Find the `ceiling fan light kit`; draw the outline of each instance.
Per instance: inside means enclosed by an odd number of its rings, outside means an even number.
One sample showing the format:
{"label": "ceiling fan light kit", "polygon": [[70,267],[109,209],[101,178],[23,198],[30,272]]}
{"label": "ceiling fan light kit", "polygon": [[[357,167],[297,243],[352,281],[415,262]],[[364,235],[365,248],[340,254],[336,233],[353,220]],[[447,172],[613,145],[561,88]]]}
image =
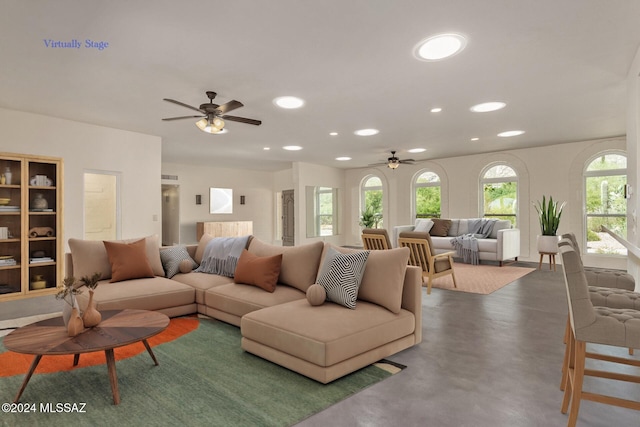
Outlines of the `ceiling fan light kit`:
{"label": "ceiling fan light kit", "polygon": [[195,124],[198,128],[204,132],[212,134],[217,134],[224,133],[225,120],[255,125],[259,126],[262,122],[258,120],[235,116],[226,115],[227,112],[243,107],[241,102],[233,100],[221,105],[214,104],[213,101],[217,94],[212,91],[207,91],[206,94],[209,99],[208,103],[201,104],[198,108],[192,106],[172,99],[164,98],[164,100],[198,112],[202,115],[197,115],[166,118],[161,119],[165,121],[180,120],[185,119],[198,118]]}
{"label": "ceiling fan light kit", "polygon": [[195,124],[198,128],[204,132],[209,133],[216,134],[220,133],[224,130],[225,122],[221,119],[217,117],[206,117],[197,121]]}

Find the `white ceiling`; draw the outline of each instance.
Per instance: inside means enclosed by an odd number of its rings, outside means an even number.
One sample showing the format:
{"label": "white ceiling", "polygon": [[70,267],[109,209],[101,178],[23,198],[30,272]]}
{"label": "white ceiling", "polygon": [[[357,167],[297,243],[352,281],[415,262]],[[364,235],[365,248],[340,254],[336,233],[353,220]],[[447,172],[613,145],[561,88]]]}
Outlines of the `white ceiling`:
{"label": "white ceiling", "polygon": [[[393,148],[400,158],[428,159],[625,135],[627,94],[624,81],[640,41],[640,0],[488,0],[482,1],[460,0],[322,0],[147,1],[3,0],[0,4],[0,107],[13,109],[161,136],[163,161],[271,170],[285,169],[295,160],[345,168],[362,167],[385,159]],[[237,99],[246,105],[230,114],[263,120],[259,127],[228,121],[225,135],[209,135],[198,130],[191,120],[163,122],[164,117],[190,115],[192,111],[161,100],[168,97],[196,106],[207,101],[205,90],[218,92],[217,104]],[[421,62],[412,57],[413,48],[420,40],[437,33],[454,31],[464,34],[469,41],[464,52],[441,62]],[[106,50],[46,48],[44,39],[69,41],[73,39],[109,42]],[[285,94],[304,98],[307,104],[297,111],[276,108],[271,100]],[[469,106],[492,99],[507,102],[506,109],[486,114],[470,113]],[[526,130],[524,136],[498,139],[497,132],[514,129]],[[352,131],[372,127],[381,130],[375,137],[357,137]],[[280,147],[295,144],[305,149],[289,153]],[[428,151],[414,155],[405,151],[418,146]],[[337,162],[336,156],[351,156],[350,162]],[[438,114],[428,112],[435,105],[444,109]]]}

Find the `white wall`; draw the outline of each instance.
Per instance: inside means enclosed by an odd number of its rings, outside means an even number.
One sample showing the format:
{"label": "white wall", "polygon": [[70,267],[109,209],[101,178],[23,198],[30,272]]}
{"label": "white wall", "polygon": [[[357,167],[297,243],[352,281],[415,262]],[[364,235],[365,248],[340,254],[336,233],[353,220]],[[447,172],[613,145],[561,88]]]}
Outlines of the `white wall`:
{"label": "white wall", "polygon": [[[625,150],[625,138],[579,142],[543,147],[431,160],[413,165],[402,165],[394,171],[384,166],[376,168],[354,169],[346,171],[345,182],[346,192],[352,196],[346,201],[345,208],[349,219],[345,231],[345,242],[354,243],[360,241],[359,212],[359,187],[363,178],[373,172],[382,177],[388,187],[385,191],[384,209],[385,227],[390,230],[394,226],[414,223],[412,208],[412,183],[418,173],[425,169],[438,173],[443,181],[442,216],[446,218],[465,218],[478,217],[480,210],[480,193],[479,180],[481,173],[486,166],[498,162],[506,162],[515,168],[519,178],[519,227],[521,231],[521,260],[538,261],[536,238],[540,231],[536,213],[532,203],[544,196],[552,195],[554,199],[567,202],[558,233],[573,232],[582,239],[582,169],[586,160],[598,152],[614,149]],[[593,266],[602,261],[610,268],[626,268],[625,258],[593,257],[590,261]]]}
{"label": "white wall", "polygon": [[86,170],[120,172],[121,178],[122,239],[161,233],[160,175],[161,153],[161,139],[158,137],[6,109],[0,109],[0,152],[41,155],[64,158],[64,237],[65,245],[69,238],[83,238],[83,175]]}
{"label": "white wall", "polygon": [[[627,110],[627,148],[629,156],[628,159],[628,183],[633,190],[633,194],[627,203],[628,235],[627,239],[636,246],[640,246],[640,235],[637,220],[640,209],[640,180],[638,176],[638,167],[640,167],[640,56],[640,47],[637,52],[627,77],[627,91],[628,95]],[[630,254],[627,269],[635,278],[637,283],[639,282],[640,274],[640,259]],[[640,289],[639,283],[636,289]]]}
{"label": "white wall", "polygon": [[[253,221],[253,234],[261,240],[271,243],[274,239],[274,191],[273,187],[274,173],[270,172],[232,169],[209,166],[199,166],[169,163],[162,163],[162,175],[177,175],[179,180],[161,180],[165,184],[176,184],[180,186],[180,242],[184,244],[196,243],[196,223],[210,221]],[[209,214],[209,191],[210,187],[227,188],[233,189],[233,214]],[[195,204],[197,194],[202,195],[202,205]],[[240,195],[245,195],[245,205],[240,205]],[[160,199],[160,189],[156,197]]]}

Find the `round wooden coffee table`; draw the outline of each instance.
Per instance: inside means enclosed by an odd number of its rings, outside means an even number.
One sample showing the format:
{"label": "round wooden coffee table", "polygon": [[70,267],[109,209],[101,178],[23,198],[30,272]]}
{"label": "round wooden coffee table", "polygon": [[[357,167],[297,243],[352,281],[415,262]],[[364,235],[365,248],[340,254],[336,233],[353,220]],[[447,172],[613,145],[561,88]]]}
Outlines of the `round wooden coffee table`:
{"label": "round wooden coffee table", "polygon": [[74,337],[69,337],[61,317],[49,319],[19,328],[7,335],[4,339],[4,345],[7,349],[18,353],[35,355],[34,359],[21,387],[16,396],[14,402],[18,402],[41,358],[45,355],[67,355],[74,354],[74,367],[78,363],[80,354],[105,350],[109,377],[115,405],[119,404],[120,400],[115,363],[114,348],[120,347],[142,341],[155,364],[159,364],[148,343],[147,339],[166,329],[169,324],[169,318],[164,314],[152,311],[127,309],[119,310],[101,311],[102,321],[98,326],[86,330]]}

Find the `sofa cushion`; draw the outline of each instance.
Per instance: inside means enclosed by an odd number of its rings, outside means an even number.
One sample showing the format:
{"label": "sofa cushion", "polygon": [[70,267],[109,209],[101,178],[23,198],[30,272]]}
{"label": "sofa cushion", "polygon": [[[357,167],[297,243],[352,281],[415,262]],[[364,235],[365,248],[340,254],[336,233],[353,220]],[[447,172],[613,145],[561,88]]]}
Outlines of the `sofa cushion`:
{"label": "sofa cushion", "polygon": [[196,293],[195,301],[199,304],[204,304],[204,292],[213,287],[231,284],[233,283],[233,279],[225,276],[211,274],[198,272],[191,272],[186,274],[180,273],[177,274],[171,279],[190,286],[195,289]]}
{"label": "sofa cushion", "polygon": [[494,225],[492,230],[489,236],[488,237],[492,239],[497,239],[499,229],[500,230],[507,229],[511,229],[512,225],[510,221],[508,220],[498,220]]}
{"label": "sofa cushion", "polygon": [[[195,290],[190,286],[162,277],[145,278],[113,283],[103,280],[99,284],[94,293],[94,299],[97,310],[128,309],[159,310],[186,305],[193,304],[195,297]],[[88,301],[88,292],[84,292],[77,297],[81,307],[85,308]]]}
{"label": "sofa cushion", "polygon": [[452,221],[448,219],[440,219],[434,218],[433,220],[434,224],[430,231],[431,236],[439,236],[443,237],[447,236],[452,223]]}
{"label": "sofa cushion", "polygon": [[[312,306],[305,300],[288,303],[252,312],[244,316],[241,321],[241,332],[243,337],[273,348],[320,366],[327,367],[366,352],[413,333],[415,329],[415,317],[410,311],[402,310],[396,314],[382,308],[378,305],[359,300],[356,310],[346,310],[335,303],[326,303],[319,308]],[[387,251],[372,251],[372,253]]]}
{"label": "sofa cushion", "polygon": [[[111,267],[103,241],[97,240],[87,240],[70,238],[68,242],[72,256],[74,277],[90,276],[100,271],[102,279],[110,279],[112,275]],[[157,235],[154,235],[145,237],[145,246],[147,258],[155,276],[164,276],[165,274],[160,258],[159,249],[159,239]],[[141,239],[135,239],[117,240],[112,242],[121,243],[128,243],[136,241]]]}
{"label": "sofa cushion", "polygon": [[154,273],[148,260],[145,248],[145,238],[131,243],[123,243],[103,241],[107,253],[111,268],[111,278],[110,282],[115,282],[139,278],[154,277]]}
{"label": "sofa cushion", "polygon": [[258,256],[270,256],[282,254],[282,263],[278,282],[294,287],[305,293],[310,284],[315,283],[321,256],[323,249],[323,242],[317,242],[300,246],[287,247],[271,245],[261,241],[257,238],[253,238],[249,245],[248,251]]}
{"label": "sofa cushion", "polygon": [[304,303],[308,305],[305,293],[293,287],[287,286],[277,286],[273,293],[266,292],[254,286],[248,285],[231,283],[231,284],[213,287],[204,292],[204,301],[205,305],[216,310],[236,316],[241,317],[250,312],[296,300],[304,300]]}
{"label": "sofa cushion", "polygon": [[[401,308],[404,281],[404,277],[408,262],[410,250],[407,247],[388,250],[382,250],[370,251],[358,294],[358,299],[380,305],[394,313],[399,313]],[[327,243],[327,248],[332,247],[342,253],[349,253],[358,251],[359,250],[333,246]]]}
{"label": "sofa cushion", "polygon": [[186,261],[188,272],[197,266],[197,264],[189,255],[185,246],[171,246],[160,250],[160,256],[165,272],[165,277],[171,278],[176,274],[181,271],[181,262]]}
{"label": "sofa cushion", "polygon": [[360,251],[344,254],[339,252],[333,248],[329,247],[325,253],[323,262],[318,276],[317,283],[321,285],[326,291],[326,296],[328,300],[334,302],[351,309],[356,308],[356,302],[360,285],[367,261],[369,251]]}
{"label": "sofa cushion", "polygon": [[251,253],[244,249],[238,260],[237,266],[235,271],[234,278],[234,283],[253,285],[270,292],[274,292],[280,272],[282,259],[282,254],[268,257],[259,257]]}
{"label": "sofa cushion", "polygon": [[204,233],[201,237],[196,250],[194,260],[199,264],[201,264],[203,255],[207,245],[214,237],[206,233]]}
{"label": "sofa cushion", "polygon": [[430,231],[434,224],[433,220],[429,219],[417,219],[416,222],[415,226],[413,231],[420,232],[426,232],[428,233]]}

